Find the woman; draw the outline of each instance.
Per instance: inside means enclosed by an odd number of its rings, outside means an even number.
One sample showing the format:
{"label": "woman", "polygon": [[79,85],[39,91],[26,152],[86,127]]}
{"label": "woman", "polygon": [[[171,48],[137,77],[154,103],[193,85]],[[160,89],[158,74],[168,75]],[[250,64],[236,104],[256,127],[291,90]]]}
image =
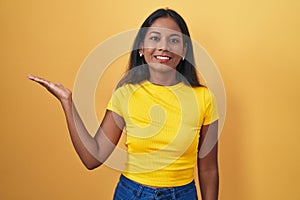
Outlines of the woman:
{"label": "woman", "polygon": [[109,103],[103,120],[95,137],[91,136],[86,129],[72,102],[72,92],[60,84],[56,84],[38,77],[29,74],[28,78],[39,83],[50,91],[60,101],[65,113],[70,134],[74,147],[83,163],[88,169],[93,169],[101,165],[109,156],[118,142],[124,127],[127,133],[126,143],[128,154],[126,169],[122,174],[115,192],[114,199],[164,199],[189,200],[198,199],[194,179],[194,167],[197,162],[200,188],[202,199],[209,200],[218,199],[218,190],[219,182],[217,153],[218,117],[215,100],[207,88],[199,83],[194,65],[194,56],[189,31],[182,17],[174,11],[169,9],[159,9],[150,15],[142,25],[136,37],[130,57],[129,68],[127,73],[120,82]]}

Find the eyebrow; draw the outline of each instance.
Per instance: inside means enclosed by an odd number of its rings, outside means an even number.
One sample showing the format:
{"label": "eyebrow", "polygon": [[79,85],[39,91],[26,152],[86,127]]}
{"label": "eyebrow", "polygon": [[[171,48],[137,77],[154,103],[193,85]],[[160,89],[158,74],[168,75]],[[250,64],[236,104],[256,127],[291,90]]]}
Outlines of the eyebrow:
{"label": "eyebrow", "polygon": [[[151,31],[150,34],[157,34],[161,35],[161,33],[156,31]],[[181,35],[174,33],[169,36],[174,36],[181,37]]]}
{"label": "eyebrow", "polygon": [[162,34],[159,32],[155,31],[151,31],[150,34],[154,33],[155,34]]}
{"label": "eyebrow", "polygon": [[181,35],[177,34],[173,33],[175,34],[171,34],[170,36],[176,36],[181,37]]}

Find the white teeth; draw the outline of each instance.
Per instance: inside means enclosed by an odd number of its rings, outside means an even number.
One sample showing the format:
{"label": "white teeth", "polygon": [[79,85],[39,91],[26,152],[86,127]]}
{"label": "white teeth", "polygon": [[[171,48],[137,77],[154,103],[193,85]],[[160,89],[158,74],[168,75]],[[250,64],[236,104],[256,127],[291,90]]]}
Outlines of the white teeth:
{"label": "white teeth", "polygon": [[157,59],[165,60],[169,60],[170,58],[169,57],[161,56],[156,56]]}

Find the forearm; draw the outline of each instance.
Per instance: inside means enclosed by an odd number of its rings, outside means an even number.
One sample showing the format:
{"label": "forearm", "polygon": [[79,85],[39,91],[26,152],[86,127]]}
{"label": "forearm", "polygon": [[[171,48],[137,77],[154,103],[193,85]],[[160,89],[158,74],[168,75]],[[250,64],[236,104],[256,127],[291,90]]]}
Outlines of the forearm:
{"label": "forearm", "polygon": [[125,124],[123,118],[116,114],[115,116],[112,111],[107,111],[101,124],[94,138],[91,136],[85,127],[72,101],[72,92],[59,83],[55,83],[33,75],[27,75],[29,79],[38,83],[44,87],[53,95],[59,100],[63,108],[65,114],[69,132],[73,144],[75,149],[84,165],[89,169],[93,169],[97,167],[103,163],[107,159],[114,149],[118,142],[120,138],[123,128]]}
{"label": "forearm", "polygon": [[[100,140],[97,140],[90,135],[86,129],[78,113],[73,105],[72,98],[72,93],[69,89],[64,87],[61,83],[55,83],[33,75],[26,76],[31,80],[38,83],[49,91],[53,95],[59,100],[63,108],[66,118],[69,131],[73,145],[80,158],[86,167],[90,169],[97,167],[101,164],[96,158],[101,158],[100,153],[98,142]],[[101,146],[107,146],[108,140],[104,137],[104,145],[101,144]],[[100,151],[103,152],[108,152],[106,151]],[[105,154],[106,158],[108,156]]]}
{"label": "forearm", "polygon": [[200,185],[202,200],[216,200],[218,199],[219,183],[219,175],[217,167],[216,169],[203,171],[201,172],[200,170],[198,173]]}
{"label": "forearm", "polygon": [[99,148],[97,142],[89,133],[85,127],[72,101],[72,99],[68,99],[68,100],[61,101],[62,106],[65,114],[69,132],[71,139],[71,140],[76,151],[84,165],[89,169],[93,169],[98,166],[102,163],[95,158],[98,154]]}

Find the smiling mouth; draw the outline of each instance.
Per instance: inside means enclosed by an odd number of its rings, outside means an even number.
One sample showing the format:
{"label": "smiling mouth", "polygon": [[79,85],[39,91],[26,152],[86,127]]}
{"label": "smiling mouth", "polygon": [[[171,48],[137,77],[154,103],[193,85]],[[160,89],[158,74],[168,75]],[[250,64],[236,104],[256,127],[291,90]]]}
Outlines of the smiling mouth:
{"label": "smiling mouth", "polygon": [[171,58],[172,57],[164,56],[153,56],[160,62],[168,62]]}

